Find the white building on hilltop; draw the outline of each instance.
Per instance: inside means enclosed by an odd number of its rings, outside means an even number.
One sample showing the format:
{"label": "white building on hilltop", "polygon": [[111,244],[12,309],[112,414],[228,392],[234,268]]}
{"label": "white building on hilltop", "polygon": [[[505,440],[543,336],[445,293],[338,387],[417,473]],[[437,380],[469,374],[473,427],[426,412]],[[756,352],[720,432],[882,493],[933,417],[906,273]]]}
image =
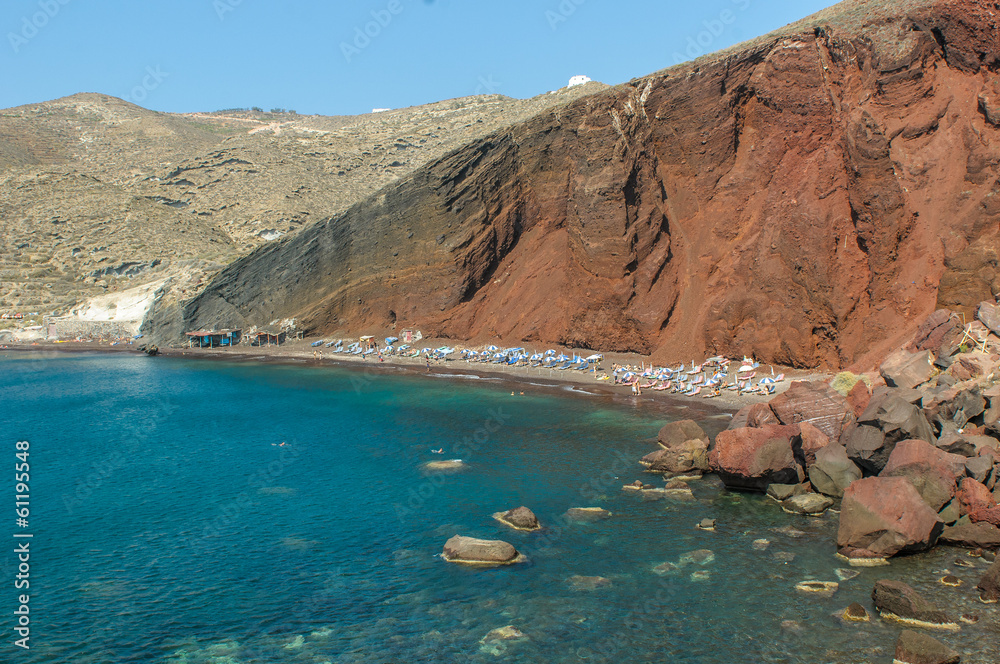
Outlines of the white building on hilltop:
{"label": "white building on hilltop", "polygon": [[590,77],[583,75],[578,75],[570,78],[569,82],[567,87],[571,88],[576,86],[583,85],[592,81]]}

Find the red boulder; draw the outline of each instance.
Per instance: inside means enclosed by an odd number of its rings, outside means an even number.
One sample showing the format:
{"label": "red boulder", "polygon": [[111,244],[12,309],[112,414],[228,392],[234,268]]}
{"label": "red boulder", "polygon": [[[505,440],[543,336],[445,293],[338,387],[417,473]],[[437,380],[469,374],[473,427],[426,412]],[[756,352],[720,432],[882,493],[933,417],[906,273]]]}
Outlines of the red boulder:
{"label": "red boulder", "polygon": [[865,381],[859,380],[849,392],[846,396],[846,400],[850,406],[855,417],[860,417],[867,407],[871,399],[871,393]]}
{"label": "red boulder", "polygon": [[801,447],[807,469],[815,463],[817,452],[830,444],[830,438],[814,425],[810,422],[802,422],[800,425]]}
{"label": "red boulder", "polygon": [[996,500],[990,491],[986,486],[972,478],[968,477],[961,480],[956,495],[959,505],[961,515],[965,515],[983,509],[993,508],[997,506]]}
{"label": "red boulder", "polygon": [[964,476],[966,457],[948,453],[923,440],[905,440],[898,443],[893,450],[885,467],[879,475],[883,477],[904,477],[911,483],[925,501],[935,512],[939,512],[956,494],[958,478]]}
{"label": "red boulder", "polygon": [[832,440],[838,440],[845,424],[853,420],[853,412],[846,399],[824,382],[820,381],[809,382],[797,381],[792,383],[788,390],[774,398],[769,405],[781,424],[790,425],[808,422],[814,425]]}
{"label": "red boulder", "polygon": [[871,477],[853,482],[845,492],[842,505],[837,539],[839,548],[866,549],[882,557],[889,557],[897,554],[927,550],[935,544],[943,529],[944,525],[935,511],[931,509],[908,480],[901,477]]}
{"label": "red boulder", "polygon": [[709,455],[709,463],[712,470],[717,473],[728,488],[734,489],[765,492],[769,484],[801,484],[805,478],[804,470],[796,459],[794,450],[800,431],[798,426],[767,425],[760,428],[747,427],[720,432]]}

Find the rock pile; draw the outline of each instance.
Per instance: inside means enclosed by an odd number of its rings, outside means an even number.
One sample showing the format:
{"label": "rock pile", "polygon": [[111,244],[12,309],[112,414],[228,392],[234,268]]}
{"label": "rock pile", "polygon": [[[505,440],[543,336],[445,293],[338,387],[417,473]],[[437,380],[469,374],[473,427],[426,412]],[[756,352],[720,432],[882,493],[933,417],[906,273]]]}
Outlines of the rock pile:
{"label": "rock pile", "polygon": [[[746,407],[734,416],[731,425],[711,442],[693,421],[674,422],[664,427],[659,436],[660,449],[641,459],[648,471],[672,476],[715,471],[728,489],[769,493],[786,511],[816,515],[840,502],[839,550],[853,564],[876,564],[893,555],[930,549],[940,540],[961,546],[996,550],[1000,544],[1000,506],[1000,305],[983,302],[978,309],[977,321],[963,326],[957,314],[943,309],[928,317],[909,344],[893,353],[880,365],[878,377],[868,383],[846,373],[837,378],[839,392],[823,381],[797,382],[770,402]],[[846,375],[857,382],[843,382]]]}

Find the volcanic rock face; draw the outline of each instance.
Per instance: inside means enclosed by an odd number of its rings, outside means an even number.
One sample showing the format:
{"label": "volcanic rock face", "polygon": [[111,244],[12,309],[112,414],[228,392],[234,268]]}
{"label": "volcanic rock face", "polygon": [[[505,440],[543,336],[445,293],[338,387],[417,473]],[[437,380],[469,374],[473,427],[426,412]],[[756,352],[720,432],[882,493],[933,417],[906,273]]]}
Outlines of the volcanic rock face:
{"label": "volcanic rock face", "polygon": [[590,96],[475,142],[417,170],[410,178],[285,242],[259,250],[220,275],[183,313],[189,326],[260,323],[294,316],[313,331],[405,324],[440,336],[555,342],[595,349],[649,351],[661,357],[698,353],[753,354],[762,359],[798,366],[843,365],[896,348],[938,304],[970,312],[1000,288],[995,269],[1000,200],[996,167],[1000,153],[1000,128],[990,119],[996,96],[986,82],[1000,52],[997,17],[976,0],[908,0],[892,3],[852,0],[748,45]]}

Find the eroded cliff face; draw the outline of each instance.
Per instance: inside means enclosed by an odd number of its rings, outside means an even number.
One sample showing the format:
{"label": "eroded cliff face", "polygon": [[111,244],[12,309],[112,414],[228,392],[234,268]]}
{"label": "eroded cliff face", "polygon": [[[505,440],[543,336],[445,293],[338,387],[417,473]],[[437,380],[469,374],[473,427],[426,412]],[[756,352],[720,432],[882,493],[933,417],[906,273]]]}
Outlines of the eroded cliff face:
{"label": "eroded cliff face", "polygon": [[258,251],[229,267],[184,312],[187,327],[260,324],[291,316],[316,333],[412,326],[442,337],[565,344],[596,349],[646,352],[663,361],[714,354],[752,354],[764,360],[801,367],[833,367],[869,363],[910,335],[918,322],[939,305],[969,309],[1000,292],[997,271],[1000,139],[1000,3],[961,1],[912,3],[904,16],[879,17],[872,2],[846,2],[838,8],[871,13],[861,28],[816,17],[741,49],[654,75],[550,111],[450,154],[336,217],[320,222],[290,240]]}

